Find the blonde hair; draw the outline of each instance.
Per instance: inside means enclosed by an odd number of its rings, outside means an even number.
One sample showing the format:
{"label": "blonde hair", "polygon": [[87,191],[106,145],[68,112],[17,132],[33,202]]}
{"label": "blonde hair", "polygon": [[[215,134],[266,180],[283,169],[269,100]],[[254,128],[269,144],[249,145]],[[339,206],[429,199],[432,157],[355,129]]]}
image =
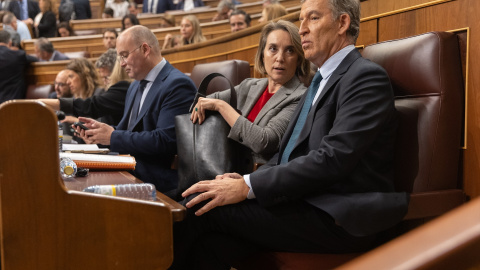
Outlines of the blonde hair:
{"label": "blonde hair", "polygon": [[293,46],[295,52],[298,56],[298,61],[296,70],[295,74],[301,79],[305,79],[308,80],[310,75],[310,62],[305,59],[304,52],[302,48],[298,27],[291,22],[283,20],[279,20],[276,22],[270,22],[264,26],[262,30],[258,48],[255,58],[255,70],[263,75],[267,74],[264,63],[264,52],[269,34],[276,30],[282,30],[286,32],[290,35]]}
{"label": "blonde hair", "polygon": [[184,20],[189,20],[192,25],[193,29],[193,33],[189,40],[184,40],[184,44],[192,44],[202,42],[206,40],[207,39],[203,36],[200,24],[198,18],[194,15],[187,15],[182,18],[182,22]]}
{"label": "blonde hair", "polygon": [[265,21],[269,21],[273,19],[281,17],[288,14],[287,9],[286,11],[285,7],[280,4],[271,4],[265,7],[265,12],[266,16]]}
{"label": "blonde hair", "polygon": [[53,0],[43,0],[45,3],[45,9],[40,11],[44,13],[46,13],[44,12],[50,11],[54,13],[56,15],[57,15],[56,12],[57,14],[55,7],[54,9],[54,4],[55,4]]}
{"label": "blonde hair", "polygon": [[93,95],[96,89],[99,85],[99,81],[98,83],[99,77],[97,71],[94,65],[88,60],[84,58],[78,58],[73,60],[67,65],[66,69],[73,71],[78,74],[85,87],[81,93],[79,93],[78,97],[83,98],[87,98]]}
{"label": "blonde hair", "polygon": [[127,81],[131,83],[133,80],[133,79],[129,77],[125,70],[121,67],[120,62],[116,61],[116,62],[113,68],[112,72],[110,76],[110,82],[106,87],[105,91],[106,91],[113,85],[121,81]]}

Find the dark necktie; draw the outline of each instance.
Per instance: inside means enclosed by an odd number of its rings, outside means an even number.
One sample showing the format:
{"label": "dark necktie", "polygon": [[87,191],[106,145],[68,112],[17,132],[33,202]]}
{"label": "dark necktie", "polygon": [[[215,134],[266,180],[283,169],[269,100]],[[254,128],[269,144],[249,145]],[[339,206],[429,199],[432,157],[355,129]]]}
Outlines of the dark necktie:
{"label": "dark necktie", "polygon": [[131,111],[130,116],[130,118],[128,126],[128,130],[133,130],[134,125],[135,125],[139,110],[142,96],[146,86],[148,82],[147,80],[141,80],[141,81],[137,90]]}
{"label": "dark necktie", "polygon": [[303,106],[299,115],[293,131],[287,144],[283,152],[281,160],[281,164],[287,163],[290,155],[294,147],[300,133],[305,123],[307,116],[312,105],[313,100],[318,90],[322,77],[319,71],[317,71],[308,90],[307,96],[304,102]]}

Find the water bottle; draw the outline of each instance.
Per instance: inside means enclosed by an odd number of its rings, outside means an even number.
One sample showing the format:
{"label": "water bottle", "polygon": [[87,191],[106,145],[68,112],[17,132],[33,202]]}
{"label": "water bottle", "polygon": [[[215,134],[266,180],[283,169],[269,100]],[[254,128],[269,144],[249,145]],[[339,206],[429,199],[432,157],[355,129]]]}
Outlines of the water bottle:
{"label": "water bottle", "polygon": [[156,201],[156,187],[152,184],[144,183],[142,184],[128,184],[106,185],[97,185],[88,187],[83,190],[85,192],[107,195],[115,196],[132,198],[145,200],[152,201]]}
{"label": "water bottle", "polygon": [[62,177],[64,178],[68,178],[75,177],[75,176],[77,172],[77,166],[75,162],[70,158],[66,157],[62,157],[60,160],[60,172]]}
{"label": "water bottle", "polygon": [[65,119],[65,115],[63,111],[56,111],[56,115],[58,120],[58,127],[59,147],[59,152],[62,152],[63,150],[63,130],[61,120],[63,120]]}

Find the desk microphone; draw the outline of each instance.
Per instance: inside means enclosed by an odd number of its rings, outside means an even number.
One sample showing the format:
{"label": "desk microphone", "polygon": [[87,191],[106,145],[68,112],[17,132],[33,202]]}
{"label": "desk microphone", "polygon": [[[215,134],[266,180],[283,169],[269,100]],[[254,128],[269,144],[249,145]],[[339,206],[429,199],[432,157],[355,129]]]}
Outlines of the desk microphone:
{"label": "desk microphone", "polygon": [[56,111],[56,114],[58,121],[64,120],[65,118],[65,113],[62,111]]}

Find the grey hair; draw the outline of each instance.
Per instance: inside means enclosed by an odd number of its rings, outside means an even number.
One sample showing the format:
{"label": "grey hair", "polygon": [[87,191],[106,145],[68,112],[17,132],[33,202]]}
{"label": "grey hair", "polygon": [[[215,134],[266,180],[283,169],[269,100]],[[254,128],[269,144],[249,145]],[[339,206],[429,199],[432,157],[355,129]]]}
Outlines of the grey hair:
{"label": "grey hair", "polygon": [[54,52],[54,48],[53,45],[47,38],[41,37],[42,38],[38,38],[34,43],[34,46],[39,47],[37,48],[41,51],[44,51],[48,53],[52,53]]}
{"label": "grey hair", "polygon": [[[353,44],[355,44],[359,34],[360,22],[360,4],[359,0],[328,0],[332,14],[332,17],[336,20],[343,14],[347,14],[350,18],[350,25],[347,31],[347,35],[351,40]],[[301,0],[302,5],[306,0]]]}
{"label": "grey hair", "polygon": [[3,24],[10,25],[12,22],[15,17],[16,19],[15,15],[11,12],[5,12],[2,20]]}
{"label": "grey hair", "polygon": [[227,7],[230,11],[230,9],[235,9],[235,3],[234,5],[233,1],[229,0],[221,0],[217,6],[217,12],[220,12],[225,8],[223,7]]}
{"label": "grey hair", "polygon": [[9,32],[5,30],[0,30],[0,43],[4,43],[7,44],[12,40],[11,36]]}
{"label": "grey hair", "polygon": [[95,66],[98,68],[107,68],[111,73],[115,65],[115,63],[117,59],[117,53],[115,49],[109,49],[99,57],[95,63]]}

